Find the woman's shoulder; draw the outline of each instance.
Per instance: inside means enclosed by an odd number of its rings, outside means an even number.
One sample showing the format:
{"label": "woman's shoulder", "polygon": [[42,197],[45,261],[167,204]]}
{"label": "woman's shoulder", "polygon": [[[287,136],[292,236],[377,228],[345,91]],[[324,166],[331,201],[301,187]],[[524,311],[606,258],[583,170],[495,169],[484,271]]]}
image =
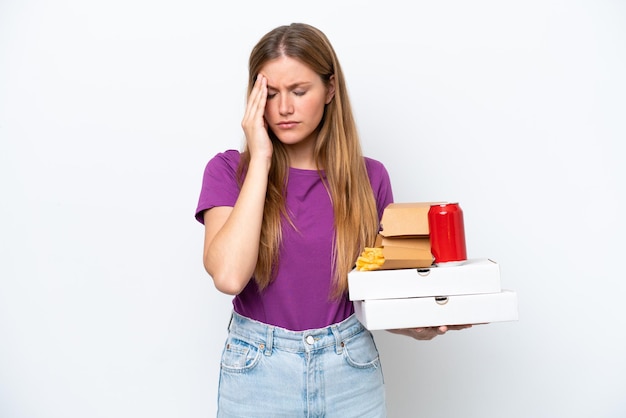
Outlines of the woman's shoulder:
{"label": "woman's shoulder", "polygon": [[233,149],[227,149],[227,150],[219,152],[213,155],[208,161],[206,165],[206,170],[220,170],[228,168],[228,169],[233,170],[237,168],[241,157],[240,151]]}
{"label": "woman's shoulder", "polygon": [[211,160],[219,160],[228,164],[228,165],[232,165],[232,164],[236,165],[240,162],[241,155],[240,151],[233,149],[228,149],[226,150],[215,154]]}
{"label": "woman's shoulder", "polygon": [[393,193],[389,174],[384,164],[376,159],[364,157],[366,167],[372,188],[376,198],[378,212],[381,217],[384,209],[389,203],[393,202]]}
{"label": "woman's shoulder", "polygon": [[387,170],[384,164],[380,161],[371,157],[363,156],[368,173],[371,178],[380,178],[381,176],[385,177],[389,176]]}

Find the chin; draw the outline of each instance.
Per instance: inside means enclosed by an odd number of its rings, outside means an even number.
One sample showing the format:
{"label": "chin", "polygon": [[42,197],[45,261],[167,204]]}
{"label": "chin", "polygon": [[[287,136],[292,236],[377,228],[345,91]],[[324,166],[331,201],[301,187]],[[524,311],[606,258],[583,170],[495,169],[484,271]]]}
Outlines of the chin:
{"label": "chin", "polygon": [[277,137],[280,142],[285,145],[295,145],[299,143],[304,142],[304,138],[297,136],[299,137],[289,136],[283,136],[281,137]]}

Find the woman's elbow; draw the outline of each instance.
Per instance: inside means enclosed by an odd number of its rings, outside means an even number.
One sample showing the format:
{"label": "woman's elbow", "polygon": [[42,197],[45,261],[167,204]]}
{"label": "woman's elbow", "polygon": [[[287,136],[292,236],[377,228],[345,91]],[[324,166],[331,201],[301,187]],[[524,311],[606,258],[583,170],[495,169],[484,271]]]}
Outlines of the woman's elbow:
{"label": "woman's elbow", "polygon": [[212,276],[214,284],[216,289],[222,293],[229,295],[237,295],[242,292],[245,287],[245,284],[243,285],[233,281],[234,280],[220,280],[217,278]]}
{"label": "woman's elbow", "polygon": [[236,295],[242,292],[249,280],[240,279],[235,277],[231,274],[226,274],[210,270],[205,264],[205,268],[210,277],[212,278],[215,288],[222,293],[230,295]]}

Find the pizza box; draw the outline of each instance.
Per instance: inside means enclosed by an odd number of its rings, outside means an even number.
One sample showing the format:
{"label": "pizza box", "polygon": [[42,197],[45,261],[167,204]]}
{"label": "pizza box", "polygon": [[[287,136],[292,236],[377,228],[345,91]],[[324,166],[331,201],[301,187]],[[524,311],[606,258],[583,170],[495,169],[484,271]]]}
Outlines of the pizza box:
{"label": "pizza box", "polygon": [[496,293],[491,293],[467,295],[458,295],[443,297],[425,297],[353,301],[355,312],[360,322],[369,330],[396,329],[447,325],[480,324],[505,321],[518,321],[518,302],[516,292],[506,289]]}
{"label": "pizza box", "polygon": [[433,266],[426,268],[363,271],[353,270],[348,274],[349,299],[354,301],[359,300],[403,298],[437,296],[448,296],[468,294],[496,293],[501,291],[500,271],[499,264],[487,258],[479,258],[475,259],[469,259],[457,265],[443,266]]}

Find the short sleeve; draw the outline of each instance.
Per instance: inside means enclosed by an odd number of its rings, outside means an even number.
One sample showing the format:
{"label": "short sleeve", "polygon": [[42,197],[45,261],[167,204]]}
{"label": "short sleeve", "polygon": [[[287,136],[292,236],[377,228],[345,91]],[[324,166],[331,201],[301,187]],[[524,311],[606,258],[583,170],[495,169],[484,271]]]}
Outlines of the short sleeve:
{"label": "short sleeve", "polygon": [[375,196],[379,218],[382,218],[383,211],[388,205],[394,201],[390,177],[386,167],[379,161],[366,157],[365,159],[367,171],[370,179],[371,186]]}
{"label": "short sleeve", "polygon": [[204,223],[203,212],[208,209],[218,206],[234,206],[240,191],[237,179],[237,169],[240,159],[240,155],[239,151],[233,150],[228,150],[224,152],[216,154],[206,165],[204,172],[200,194],[195,213],[195,219],[201,223]]}

